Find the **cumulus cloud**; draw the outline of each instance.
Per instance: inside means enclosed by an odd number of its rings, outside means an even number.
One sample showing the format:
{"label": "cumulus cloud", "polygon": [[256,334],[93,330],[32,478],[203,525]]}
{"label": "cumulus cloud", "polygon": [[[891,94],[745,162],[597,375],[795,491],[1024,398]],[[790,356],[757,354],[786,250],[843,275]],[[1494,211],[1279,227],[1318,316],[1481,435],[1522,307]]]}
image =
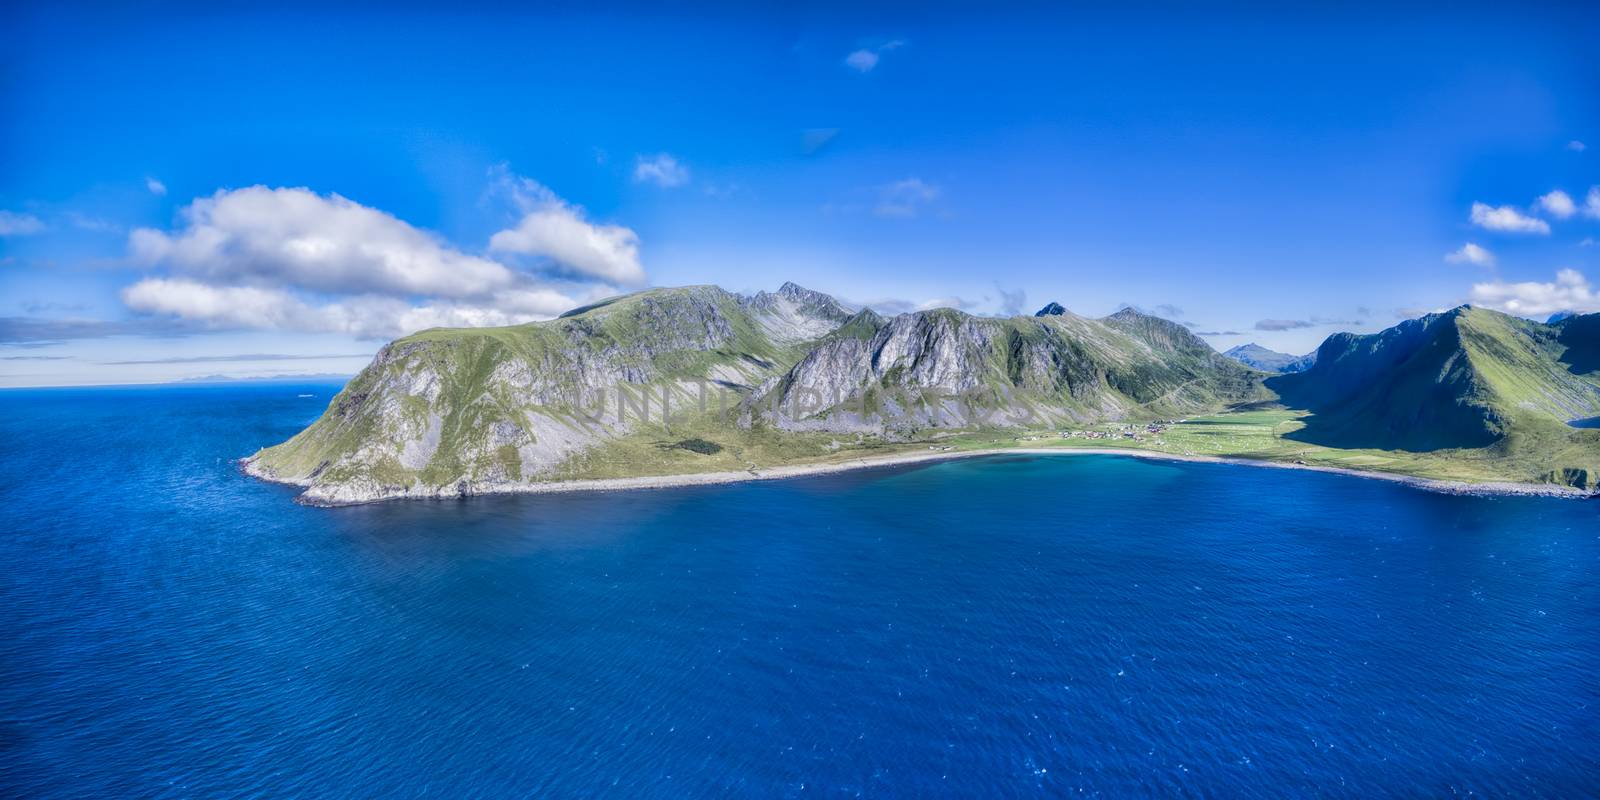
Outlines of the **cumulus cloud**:
{"label": "cumulus cloud", "polygon": [[1537,204],[1545,212],[1558,219],[1568,219],[1576,213],[1577,208],[1572,198],[1562,190],[1556,189],[1538,198]]}
{"label": "cumulus cloud", "polygon": [[30,214],[0,210],[0,236],[15,236],[36,234],[44,231],[46,227],[42,220]]}
{"label": "cumulus cloud", "polygon": [[1490,251],[1474,243],[1468,242],[1458,249],[1446,255],[1445,260],[1451,263],[1466,263],[1481,266],[1492,266],[1495,262],[1495,257]]}
{"label": "cumulus cloud", "polygon": [[1568,141],[1567,149],[1576,152],[1582,152],[1588,148],[1584,142],[1577,140]]}
{"label": "cumulus cloud", "polygon": [[393,338],[431,327],[475,327],[511,325],[550,317],[575,305],[571,299],[549,291],[515,292],[493,305],[441,300],[415,306],[398,298],[369,295],[350,297],[316,305],[287,290],[250,286],[216,286],[185,279],[150,278],[122,290],[122,301],[132,310],[191,321],[212,329],[252,328],[347,334],[358,338]]}
{"label": "cumulus cloud", "polygon": [[153,194],[159,196],[163,196],[167,194],[167,188],[161,181],[151,177],[147,177],[145,183],[148,190]]}
{"label": "cumulus cloud", "polygon": [[490,250],[546,259],[562,271],[627,286],[644,284],[645,274],[639,258],[637,233],[627,227],[589,222],[582,208],[567,203],[545,187],[530,179],[513,176],[502,168],[496,168],[497,184],[509,194],[523,214],[515,226],[496,233],[490,239]]}
{"label": "cumulus cloud", "polygon": [[1255,323],[1254,330],[1276,332],[1314,327],[1315,323],[1303,320],[1269,319],[1264,319]]}
{"label": "cumulus cloud", "polygon": [[905,42],[901,40],[891,40],[878,45],[857,49],[846,56],[843,63],[847,66],[859,72],[864,73],[870,72],[879,64],[882,54],[903,46]]}
{"label": "cumulus cloud", "polygon": [[304,188],[271,188],[255,186],[236,190],[221,190],[209,197],[196,200],[180,212],[181,228],[171,234],[144,227],[131,232],[129,243],[132,256],[148,265],[163,265],[208,281],[272,286],[290,285],[323,292],[462,297],[478,295],[510,286],[515,280],[512,271],[499,263],[460,252],[391,215],[333,194],[323,196]]}
{"label": "cumulus cloud", "polygon": [[636,182],[645,182],[654,183],[664,188],[680,187],[690,181],[690,170],[670,154],[662,153],[651,156],[637,156],[633,176]]}
{"label": "cumulus cloud", "polygon": [[1479,202],[1474,202],[1471,207],[1470,220],[1474,225],[1490,230],[1502,232],[1550,234],[1550,228],[1547,222],[1527,215],[1515,207],[1507,205],[1495,207]]}
{"label": "cumulus cloud", "polygon": [[[510,263],[468,253],[389,214],[334,194],[320,195],[308,189],[255,187],[221,191],[185,206],[173,231],[140,228],[129,235],[130,255],[156,273],[122,290],[122,302],[133,311],[200,329],[266,329],[345,334],[362,338],[390,338],[430,327],[499,326],[550,318],[580,303],[569,291],[587,300],[613,293],[615,284],[643,283],[635,233],[624,227],[588,223],[582,211],[535,182],[499,169],[494,175],[496,188],[505,189],[517,215],[515,225],[492,236],[490,250],[531,257]],[[563,291],[544,283],[540,275],[557,274]]]}
{"label": "cumulus cloud", "polygon": [[1544,317],[1560,311],[1571,311],[1582,313],[1600,311],[1600,295],[1581,273],[1573,269],[1563,269],[1558,272],[1554,282],[1487,282],[1475,284],[1470,295],[1474,304],[1516,315],[1534,317]]}
{"label": "cumulus cloud", "polygon": [[1583,210],[1583,214],[1588,217],[1596,219],[1600,219],[1600,186],[1596,186],[1590,188],[1587,194]]}
{"label": "cumulus cloud", "polygon": [[940,188],[915,177],[911,177],[878,187],[878,200],[872,212],[880,217],[908,218],[915,217],[940,196],[941,192]]}

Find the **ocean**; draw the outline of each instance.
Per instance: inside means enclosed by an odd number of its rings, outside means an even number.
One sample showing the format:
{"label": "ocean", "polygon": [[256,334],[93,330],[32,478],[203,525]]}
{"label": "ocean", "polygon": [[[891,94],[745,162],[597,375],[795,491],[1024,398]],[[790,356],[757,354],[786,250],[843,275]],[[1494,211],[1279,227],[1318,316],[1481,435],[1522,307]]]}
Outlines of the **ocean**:
{"label": "ocean", "polygon": [[1249,797],[1596,796],[1600,774],[1600,503],[1546,498],[1450,496],[1352,476],[1105,456],[995,457],[746,484],[625,492],[398,502],[328,510],[294,504],[295,490],[243,477],[232,461],[291,435],[322,412],[336,386],[265,385],[0,391],[0,795],[11,797],[896,797],[1173,796]]}

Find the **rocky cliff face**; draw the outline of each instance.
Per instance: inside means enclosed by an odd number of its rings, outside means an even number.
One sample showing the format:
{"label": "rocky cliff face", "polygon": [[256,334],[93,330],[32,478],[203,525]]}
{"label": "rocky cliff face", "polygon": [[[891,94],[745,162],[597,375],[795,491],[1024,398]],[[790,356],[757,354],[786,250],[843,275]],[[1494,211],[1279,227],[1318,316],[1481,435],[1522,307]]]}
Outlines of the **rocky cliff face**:
{"label": "rocky cliff face", "polygon": [[759,292],[745,301],[746,306],[759,322],[767,335],[777,342],[791,343],[817,339],[826,335],[850,318],[851,314],[834,297],[787,282],[775,293]]}
{"label": "rocky cliff face", "polygon": [[428,330],[390,343],[335,399],[321,419],[289,441],[248,458],[245,469],[260,477],[307,486],[308,501],[355,502],[390,496],[444,496],[489,492],[546,477],[564,460],[659,416],[664,405],[679,407],[700,403],[707,392],[738,391],[760,382],[793,359],[791,348],[810,333],[827,334],[850,316],[828,298],[790,284],[776,293],[744,298],[713,287],[652,290],[590,306],[550,322],[495,329]]}
{"label": "rocky cliff face", "polygon": [[900,315],[869,330],[863,327],[822,342],[786,373],[763,384],[743,406],[742,424],[768,424],[783,430],[897,434],[923,428],[1007,427],[1117,418],[1137,412],[1152,415],[1183,413],[1256,398],[1260,387],[1245,368],[1220,356],[1181,326],[1131,311],[1092,321],[1069,313],[1004,319],[981,318],[946,309]]}
{"label": "rocky cliff face", "polygon": [[[777,442],[785,435],[815,431],[897,437],[919,429],[1038,425],[1066,421],[1189,413],[1254,398],[1262,389],[1250,371],[1220,356],[1181,326],[1131,311],[1094,321],[1065,312],[1042,317],[982,318],[946,309],[883,318],[867,309],[853,314],[829,296],[787,283],[777,291],[742,297],[711,286],[644,291],[576,309],[556,320],[506,328],[423,331],[391,343],[337,396],[320,419],[289,441],[263,450],[245,461],[251,474],[305,486],[309,502],[346,503],[393,497],[439,497],[494,492],[574,474],[570,465],[660,421],[661,408],[690,409],[695,422],[731,441]],[[727,393],[708,408],[706,393]]]}

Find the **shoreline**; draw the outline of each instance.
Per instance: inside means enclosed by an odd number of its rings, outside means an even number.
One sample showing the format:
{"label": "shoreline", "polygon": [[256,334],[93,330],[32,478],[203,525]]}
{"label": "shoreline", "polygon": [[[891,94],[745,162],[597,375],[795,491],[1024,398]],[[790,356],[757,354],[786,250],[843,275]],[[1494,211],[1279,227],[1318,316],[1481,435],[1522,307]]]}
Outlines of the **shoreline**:
{"label": "shoreline", "polygon": [[446,499],[505,494],[549,494],[677,488],[826,475],[859,470],[1003,455],[1046,455],[1125,456],[1152,460],[1302,470],[1400,483],[1424,490],[1455,495],[1554,497],[1572,499],[1600,498],[1600,494],[1552,484],[1448,481],[1398,474],[1310,464],[1299,464],[1229,456],[1187,455],[1145,450],[1096,447],[1038,448],[1034,447],[896,454],[825,463],[801,464],[744,470],[625,478],[600,478],[470,487],[464,492],[413,490],[367,498],[313,497],[309,484],[282,480],[253,469],[251,459],[239,460],[244,473],[270,482],[298,486],[309,489],[296,497],[298,503],[321,507],[339,507],[405,499]]}

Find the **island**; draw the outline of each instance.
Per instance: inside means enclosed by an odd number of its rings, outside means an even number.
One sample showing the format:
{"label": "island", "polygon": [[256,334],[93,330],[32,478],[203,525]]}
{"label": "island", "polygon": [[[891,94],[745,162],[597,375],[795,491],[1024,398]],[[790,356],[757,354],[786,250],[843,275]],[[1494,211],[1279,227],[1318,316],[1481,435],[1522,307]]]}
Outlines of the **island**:
{"label": "island", "polygon": [[1587,496],[1600,486],[1600,366],[1600,314],[1575,315],[1540,323],[1468,305],[1406,321],[1374,335],[1334,334],[1290,372],[1268,372],[1218,352],[1182,324],[1128,308],[1100,319],[1080,316],[1053,302],[1035,316],[983,317],[943,308],[887,317],[788,282],[776,291],[742,295],[711,286],[648,289],[572,310],[557,319],[509,327],[425,330],[391,342],[331,402],[320,418],[295,436],[241,460],[246,473],[303,488],[303,503],[341,505],[399,498],[443,498],[495,493],[624,488],[745,480],[1000,452],[1123,453],[1147,457],[1226,460],[1298,468],[1340,470],[1454,491],[1505,491]]}

